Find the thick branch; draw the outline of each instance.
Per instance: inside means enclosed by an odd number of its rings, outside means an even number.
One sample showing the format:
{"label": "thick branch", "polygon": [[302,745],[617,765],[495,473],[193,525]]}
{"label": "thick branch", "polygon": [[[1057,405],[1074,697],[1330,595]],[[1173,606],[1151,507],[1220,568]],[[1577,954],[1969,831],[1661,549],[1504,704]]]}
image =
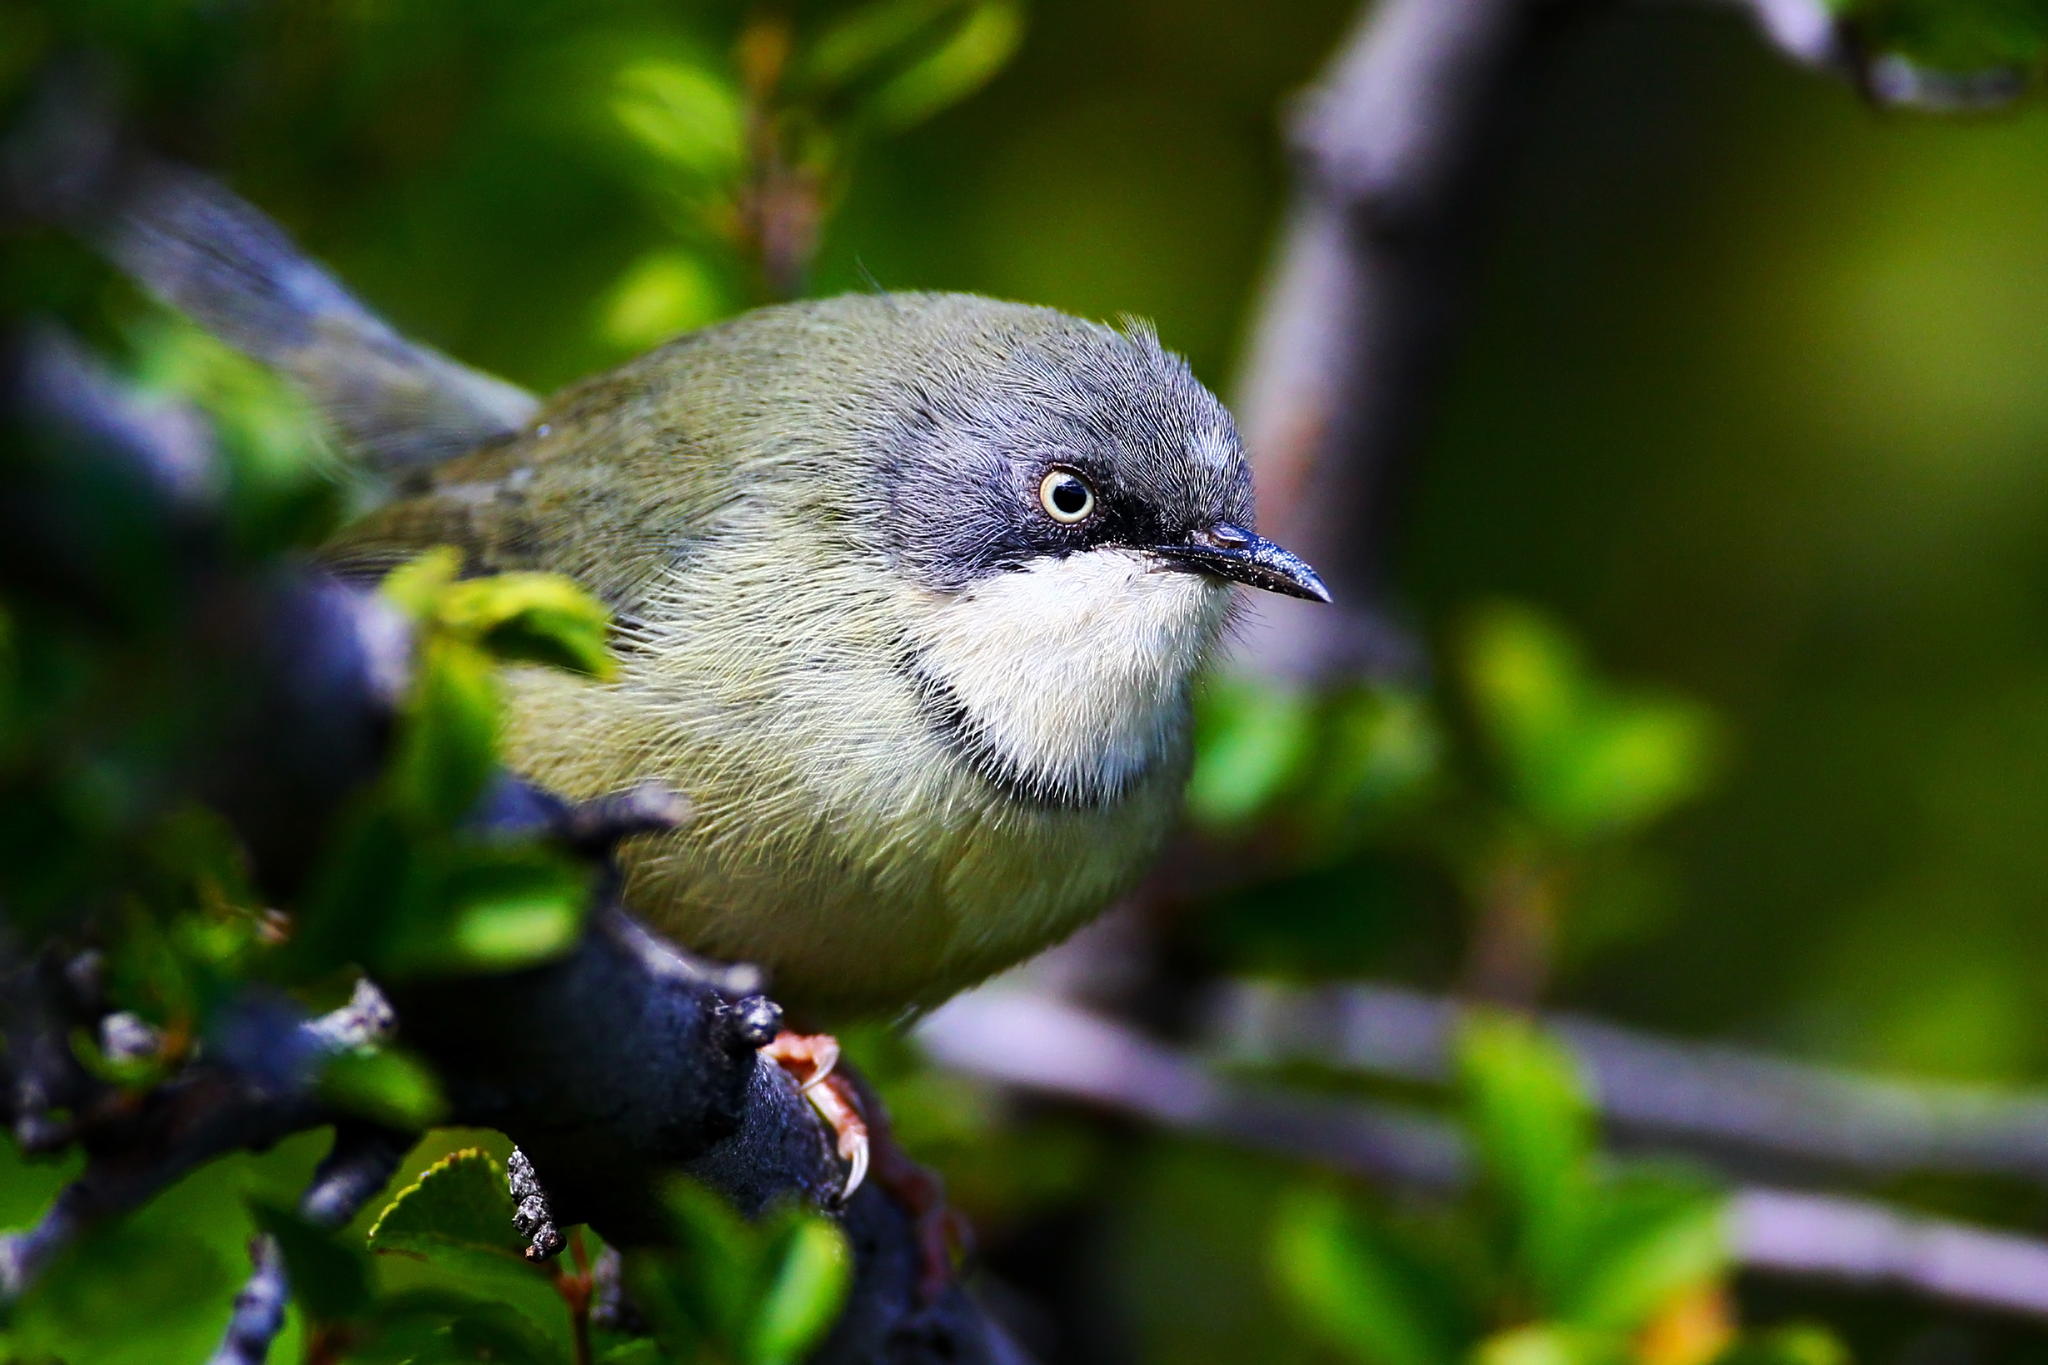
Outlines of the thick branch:
{"label": "thick branch", "polygon": [[[686,961],[628,918],[609,876],[579,941],[565,957],[518,973],[398,982],[389,993],[401,1039],[435,1066],[457,1123],[498,1127],[521,1145],[559,1213],[627,1246],[657,1236],[658,1186],[674,1171],[695,1175],[748,1211],[791,1198],[827,1208],[842,1220],[857,1259],[850,1303],[817,1361],[970,1362],[1015,1359],[1013,1351],[957,1285],[931,1304],[919,1296],[920,1244],[905,1210],[874,1184],[839,1209],[840,1168],[823,1126],[783,1071],[756,1055],[777,1025],[752,972]],[[77,351],[43,346],[0,373],[1,417],[28,434],[21,461],[0,466],[0,531],[0,585],[57,609],[103,590],[112,573],[78,540],[51,539],[49,509],[115,487],[134,498],[142,525],[174,521],[187,532],[166,611],[203,626],[176,635],[246,699],[217,729],[193,725],[191,767],[165,780],[166,800],[204,794],[246,835],[258,885],[287,904],[333,814],[356,786],[380,770],[408,658],[404,633],[371,595],[282,568],[249,574],[213,551],[221,542],[207,477],[166,479],[165,439]],[[217,1156],[337,1121],[312,1093],[321,1059],[391,1023],[391,1013],[366,995],[324,1020],[305,1021],[287,1001],[251,992],[172,1079],[63,1133],[88,1149],[87,1169],[35,1228],[0,1242],[0,1289],[16,1290],[89,1225],[142,1204],[179,1175]],[[615,842],[673,819],[674,799],[646,788],[574,806],[508,779],[497,783],[477,823],[499,837],[544,838],[605,863]],[[50,1051],[11,1045],[5,1118],[34,1117],[62,1082],[12,1064]],[[267,1331],[283,1291],[261,1263],[240,1323],[251,1343]],[[326,1194],[328,1171],[313,1193],[322,1209],[347,1202]]]}
{"label": "thick branch", "polygon": [[1296,603],[1266,604],[1244,659],[1264,673],[1303,682],[1411,663],[1392,628],[1377,614],[1400,475],[1413,456],[1454,333],[1481,170],[1546,19],[1561,6],[1545,0],[1384,0],[1366,13],[1292,123],[1298,181],[1252,337],[1238,402],[1261,493],[1262,528],[1316,564],[1338,598],[1338,611]]}

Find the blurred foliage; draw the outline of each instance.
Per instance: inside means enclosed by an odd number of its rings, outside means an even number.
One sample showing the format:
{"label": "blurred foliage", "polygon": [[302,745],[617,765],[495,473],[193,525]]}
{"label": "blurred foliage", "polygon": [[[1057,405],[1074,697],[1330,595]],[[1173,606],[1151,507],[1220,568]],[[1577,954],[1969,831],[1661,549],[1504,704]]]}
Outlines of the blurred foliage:
{"label": "blurred foliage", "polygon": [[[1503,944],[1527,991],[1643,1023],[1887,1065],[2034,1083],[2048,1078],[2048,986],[2035,966],[2048,794],[2048,564],[2042,318],[2048,315],[2048,119],[2038,108],[1960,126],[1871,117],[1835,84],[1790,70],[1725,13],[1618,6],[1567,44],[1529,112],[1442,422],[1413,478],[1396,573],[1419,620],[1447,623],[1429,684],[1308,697],[1222,680],[1204,697],[1192,813],[1229,864],[1170,931],[1201,969],[1466,981]],[[1350,0],[1246,8],[1220,0],[998,0],[220,5],[87,0],[0,12],[0,104],[19,109],[55,57],[79,60],[162,149],[220,170],[410,333],[537,388],[561,384],[760,298],[801,288],[970,287],[1100,315],[1138,311],[1218,380],[1239,336],[1284,180],[1274,112],[1328,55]],[[1037,1111],[921,1067],[896,1035],[855,1039],[913,1150],[945,1168],[999,1275],[1054,1307],[1063,1359],[1834,1364],[1842,1348],[1816,1329],[1733,1330],[1825,1310],[1860,1359],[2035,1359],[2042,1333],[1924,1308],[1725,1283],[1707,1190],[1691,1177],[1606,1163],[1556,1055],[1510,1022],[1482,1020],[1465,1039],[1461,1110],[1485,1180],[1450,1210],[1336,1193],[1276,1164]],[[205,808],[158,799],[235,685],[198,669],[164,561],[178,552],[132,490],[90,482],[64,505],[60,555],[27,541],[94,609],[56,618],[32,597],[0,603],[0,850],[10,919],[45,925],[112,904],[115,997],[167,1033],[164,1057],[93,1062],[138,1089],[189,1047],[298,1016],[250,1009],[252,980],[330,1005],[352,960],[392,973],[500,966],[548,952],[574,930],[581,874],[541,851],[471,842],[452,827],[488,773],[492,659],[603,671],[600,617],[552,580],[457,584],[430,558],[388,587],[422,636],[400,759],[343,823],[311,895],[361,913],[279,947],[230,834]],[[6,1321],[9,1359],[105,1362],[201,1359],[218,1339],[258,1220],[313,1287],[274,1358],[570,1360],[582,1270],[527,1267],[506,1232],[494,1136],[435,1136],[378,1226],[324,1235],[289,1213],[318,1143],[218,1163],[67,1256]],[[201,402],[220,435],[232,554],[253,565],[317,540],[357,494],[276,384],[135,296],[56,234],[13,230],[0,304],[63,319],[158,397]],[[603,1360],[795,1358],[844,1290],[845,1252],[825,1225],[783,1213],[751,1228],[685,1189],[670,1201],[681,1250],[631,1266],[660,1343],[595,1337]],[[1870,47],[1945,71],[2041,67],[2039,0],[1837,0]],[[321,1084],[375,1117],[432,1115],[436,1086],[399,1052],[334,1060]],[[2040,1199],[1922,1182],[1900,1192],[1929,1207],[2038,1223]],[[67,1171],[0,1150],[0,1216],[28,1222]]]}
{"label": "blurred foliage", "polygon": [[2019,67],[2034,76],[2042,69],[2048,49],[2048,4],[2040,0],[1828,0],[1829,9],[1854,21],[1863,40],[1878,51],[1896,53],[1935,69],[1966,71],[1996,66]]}
{"label": "blurred foliage", "polygon": [[1738,1336],[1727,1312],[1721,1201],[1709,1185],[1687,1174],[1640,1167],[1609,1168],[1599,1157],[1593,1123],[1568,1057],[1519,1020],[1481,1014],[1468,1019],[1459,1046],[1463,1119],[1482,1178],[1473,1196],[1449,1215],[1364,1211],[1327,1187],[1305,1186],[1284,1203],[1275,1225],[1273,1255],[1277,1283],[1314,1332],[1363,1365],[1700,1365],[1738,1360],[1827,1365],[1845,1357],[1820,1334]]}

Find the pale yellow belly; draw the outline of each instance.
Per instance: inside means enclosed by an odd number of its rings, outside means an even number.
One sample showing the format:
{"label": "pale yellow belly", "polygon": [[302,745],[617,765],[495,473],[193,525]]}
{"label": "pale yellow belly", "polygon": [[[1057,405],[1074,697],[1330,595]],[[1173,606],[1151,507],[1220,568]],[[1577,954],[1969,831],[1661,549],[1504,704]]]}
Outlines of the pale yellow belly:
{"label": "pale yellow belly", "polygon": [[887,713],[873,696],[864,700],[873,737],[744,734],[715,715],[689,715],[670,704],[650,730],[646,698],[552,674],[522,671],[514,676],[506,756],[515,769],[568,796],[589,796],[650,777],[666,781],[692,799],[693,819],[683,831],[635,840],[624,849],[630,906],[646,921],[684,947],[721,960],[752,962],[769,973],[771,994],[806,1023],[823,1023],[924,1009],[1062,939],[1129,887],[1164,840],[1177,805],[1186,757],[1176,750],[1124,799],[1110,806],[1063,809],[1019,802],[987,785],[909,718]]}

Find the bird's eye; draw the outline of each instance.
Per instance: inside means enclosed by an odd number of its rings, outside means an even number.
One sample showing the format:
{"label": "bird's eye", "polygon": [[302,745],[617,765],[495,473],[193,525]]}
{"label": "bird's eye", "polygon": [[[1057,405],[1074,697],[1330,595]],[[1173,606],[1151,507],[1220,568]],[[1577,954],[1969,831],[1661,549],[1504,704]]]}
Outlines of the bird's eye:
{"label": "bird's eye", "polygon": [[1056,521],[1066,524],[1078,523],[1090,516],[1095,508],[1095,496],[1089,485],[1078,475],[1068,470],[1056,469],[1047,474],[1040,484],[1039,498],[1044,511]]}

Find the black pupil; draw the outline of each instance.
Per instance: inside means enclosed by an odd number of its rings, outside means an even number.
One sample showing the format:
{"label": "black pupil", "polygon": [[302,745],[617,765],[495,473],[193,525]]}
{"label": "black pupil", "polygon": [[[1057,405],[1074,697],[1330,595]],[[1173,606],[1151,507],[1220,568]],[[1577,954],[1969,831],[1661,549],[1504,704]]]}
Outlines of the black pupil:
{"label": "black pupil", "polygon": [[1089,498],[1088,492],[1078,479],[1069,477],[1056,482],[1051,492],[1051,500],[1056,509],[1068,516],[1078,515],[1086,508]]}

